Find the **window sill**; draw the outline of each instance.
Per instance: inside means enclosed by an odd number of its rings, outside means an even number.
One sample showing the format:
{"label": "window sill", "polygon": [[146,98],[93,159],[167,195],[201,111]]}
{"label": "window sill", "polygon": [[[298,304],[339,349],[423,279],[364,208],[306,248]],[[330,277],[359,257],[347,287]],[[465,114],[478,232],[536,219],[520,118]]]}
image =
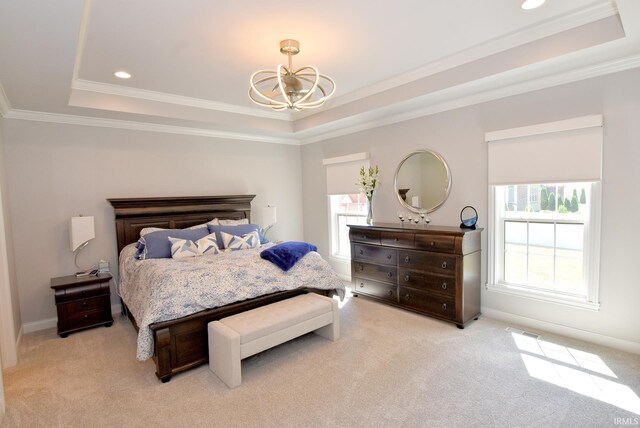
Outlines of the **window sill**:
{"label": "window sill", "polygon": [[547,293],[540,291],[530,290],[504,284],[487,284],[486,287],[488,291],[526,298],[534,300],[547,302],[583,309],[594,311],[599,311],[600,307],[600,303],[589,302],[584,300],[559,297],[551,293]]}

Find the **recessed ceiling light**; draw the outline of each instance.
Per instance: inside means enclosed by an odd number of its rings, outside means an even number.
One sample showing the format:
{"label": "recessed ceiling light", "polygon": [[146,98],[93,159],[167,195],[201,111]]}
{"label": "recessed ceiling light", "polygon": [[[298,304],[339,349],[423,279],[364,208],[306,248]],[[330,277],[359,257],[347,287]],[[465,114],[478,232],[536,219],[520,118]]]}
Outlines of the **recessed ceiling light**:
{"label": "recessed ceiling light", "polygon": [[113,74],[116,76],[116,77],[124,79],[129,79],[131,76],[132,75],[125,71],[118,71]]}
{"label": "recessed ceiling light", "polygon": [[522,8],[526,10],[534,9],[541,6],[541,5],[545,3],[545,0],[525,0],[522,4]]}

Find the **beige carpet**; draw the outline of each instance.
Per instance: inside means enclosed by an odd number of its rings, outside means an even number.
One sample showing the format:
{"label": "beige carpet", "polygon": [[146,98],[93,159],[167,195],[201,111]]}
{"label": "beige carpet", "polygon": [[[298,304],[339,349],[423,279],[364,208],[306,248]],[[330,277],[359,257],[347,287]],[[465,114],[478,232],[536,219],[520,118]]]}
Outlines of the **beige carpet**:
{"label": "beige carpet", "polygon": [[455,326],[359,298],[350,298],[341,308],[342,338],[332,343],[312,333],[243,361],[242,386],[230,391],[205,365],[175,377],[165,385],[156,380],[153,363],[135,361],[135,331],[128,321],[118,317],[113,327],[88,330],[61,340],[52,329],[24,336],[21,346],[19,365],[4,372],[7,408],[1,427],[237,427],[312,427],[316,426],[361,427],[441,426],[446,427],[501,427],[610,426],[640,422],[640,356],[546,334],[537,340],[504,330],[506,325],[483,317],[462,331]]}

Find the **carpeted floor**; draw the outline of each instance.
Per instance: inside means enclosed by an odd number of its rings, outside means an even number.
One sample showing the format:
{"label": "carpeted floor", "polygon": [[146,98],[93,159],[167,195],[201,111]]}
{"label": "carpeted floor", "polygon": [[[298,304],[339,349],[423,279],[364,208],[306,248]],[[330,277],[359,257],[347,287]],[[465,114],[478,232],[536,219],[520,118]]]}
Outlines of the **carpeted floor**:
{"label": "carpeted floor", "polygon": [[508,325],[483,317],[465,329],[360,298],[350,298],[341,307],[342,338],[332,343],[312,333],[242,361],[242,385],[231,391],[204,366],[174,377],[168,384],[161,384],[154,375],[154,363],[135,361],[135,331],[128,321],[118,317],[113,327],[92,329],[60,339],[53,329],[27,335],[22,340],[19,365],[4,372],[7,412],[1,427],[293,427],[413,427],[569,427],[640,425],[640,356],[546,334],[537,339],[504,330]]}

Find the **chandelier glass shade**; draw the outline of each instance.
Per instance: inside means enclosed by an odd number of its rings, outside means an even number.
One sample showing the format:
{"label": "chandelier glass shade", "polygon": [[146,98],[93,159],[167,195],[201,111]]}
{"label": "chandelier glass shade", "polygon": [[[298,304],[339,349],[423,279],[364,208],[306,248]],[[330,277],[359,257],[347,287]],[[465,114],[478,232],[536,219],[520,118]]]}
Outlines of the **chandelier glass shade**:
{"label": "chandelier glass shade", "polygon": [[250,81],[249,98],[256,104],[279,111],[290,109],[298,111],[305,109],[320,107],[335,91],[335,82],[327,76],[323,75],[313,66],[304,66],[298,69],[293,69],[292,62],[292,56],[300,52],[298,41],[288,39],[280,42],[280,52],[288,56],[288,66],[280,64],[276,70],[260,70],[252,74]]}

